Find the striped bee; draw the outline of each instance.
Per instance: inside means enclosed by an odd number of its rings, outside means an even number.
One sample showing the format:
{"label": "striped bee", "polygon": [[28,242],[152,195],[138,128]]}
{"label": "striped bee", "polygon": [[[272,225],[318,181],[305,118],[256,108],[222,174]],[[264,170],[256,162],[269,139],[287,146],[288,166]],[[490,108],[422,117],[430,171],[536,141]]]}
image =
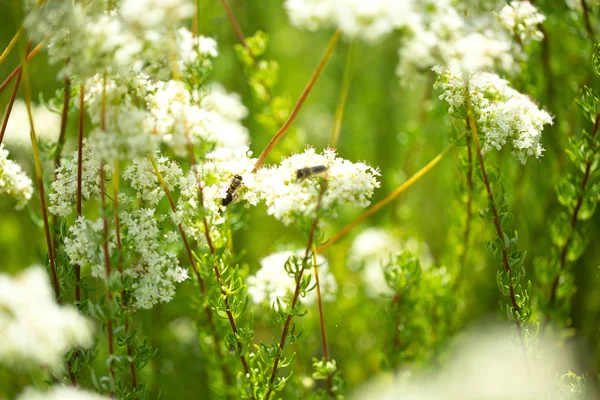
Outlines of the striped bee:
{"label": "striped bee", "polygon": [[301,168],[296,171],[296,180],[301,181],[308,178],[312,176],[316,176],[321,175],[327,172],[328,168],[327,166],[321,165],[317,165],[317,166]]}
{"label": "striped bee", "polygon": [[222,198],[222,206],[226,206],[228,205],[234,200],[236,193],[242,185],[242,176],[237,174],[235,175],[234,175],[228,186],[226,194],[224,198]]}

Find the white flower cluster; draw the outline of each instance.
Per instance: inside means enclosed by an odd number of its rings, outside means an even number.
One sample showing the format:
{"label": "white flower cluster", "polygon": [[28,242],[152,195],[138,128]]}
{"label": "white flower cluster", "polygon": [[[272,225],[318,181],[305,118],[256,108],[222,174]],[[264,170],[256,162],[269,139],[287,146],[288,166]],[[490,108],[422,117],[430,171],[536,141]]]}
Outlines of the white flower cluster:
{"label": "white flower cluster", "polygon": [[[6,129],[3,143],[9,148],[18,148],[26,150],[31,150],[30,127],[26,103],[22,100],[18,99],[14,103]],[[32,104],[32,114],[36,136],[39,142],[51,143],[55,143],[58,139],[60,131],[60,115],[50,110],[45,106]]]}
{"label": "white flower cluster", "polygon": [[[76,223],[69,227],[69,236],[64,238],[65,251],[69,258],[71,264],[78,265],[82,267],[90,267],[92,276],[99,278],[105,278],[106,274],[103,256],[104,256],[103,241],[103,221],[100,217],[94,221],[82,217],[78,217]],[[112,235],[109,239],[109,252],[115,252],[116,244]],[[108,230],[112,234],[115,230]]]}
{"label": "white flower cluster", "polygon": [[[64,217],[68,216],[73,212],[77,196],[77,166],[78,152],[76,149],[70,159],[64,163],[57,170],[57,177],[52,184],[52,191],[49,195],[50,205],[48,209],[52,214]],[[100,194],[100,163],[93,157],[92,148],[84,139],[82,158],[82,197],[85,201]],[[105,164],[104,171],[106,176],[112,175],[112,168],[110,164]]]}
{"label": "white flower cluster", "polygon": [[285,5],[291,21],[294,25],[312,30],[316,29],[322,26],[331,27],[337,27],[346,35],[352,37],[360,37],[368,41],[373,41],[407,24],[407,20],[412,18],[412,0],[373,0],[369,1],[359,0],[286,0]]}
{"label": "white flower cluster", "polygon": [[[165,192],[156,175],[152,163],[146,158],[133,160],[132,164],[126,169],[123,175],[125,179],[129,180],[131,187],[135,190],[137,198],[145,201],[147,205],[154,207],[165,196]],[[183,175],[182,171],[178,164],[166,157],[158,157],[156,161],[157,167],[169,190],[172,191],[178,186]]]}
{"label": "white flower cluster", "polygon": [[49,391],[41,392],[29,387],[24,390],[17,398],[17,400],[107,400],[110,398],[93,392],[83,390],[76,387],[68,386],[53,386]]}
{"label": "white flower cluster", "polygon": [[214,86],[209,92],[205,99],[196,99],[197,95],[189,91],[183,82],[177,81],[170,81],[156,84],[154,89],[146,96],[146,101],[150,114],[148,124],[156,135],[178,154],[183,155],[187,154],[188,142],[197,143],[212,143],[219,147],[224,147],[236,149],[247,146],[249,142],[249,137],[247,129],[241,125],[240,120],[247,115],[247,111],[240,101],[238,96],[227,94],[220,86]]}
{"label": "white flower cluster", "polygon": [[38,266],[24,271],[19,275],[13,278],[5,274],[0,274],[0,343],[0,363],[9,367],[26,368],[32,368],[44,366],[53,371],[61,370],[63,363],[64,352],[75,346],[88,347],[92,345],[93,339],[91,323],[71,307],[61,307],[57,305],[45,271]]}
{"label": "white flower cluster", "polygon": [[367,295],[374,298],[384,295],[389,295],[393,294],[386,282],[383,269],[386,264],[393,260],[395,254],[402,250],[407,250],[419,256],[421,267],[425,270],[429,269],[433,261],[427,245],[413,238],[410,238],[403,242],[394,237],[389,231],[377,228],[368,228],[359,234],[354,240],[348,254],[348,265],[350,269],[361,271]]}
{"label": "white flower cluster", "polygon": [[503,27],[508,31],[518,36],[523,44],[533,41],[539,41],[543,39],[543,35],[538,26],[545,20],[545,16],[538,11],[537,8],[528,1],[510,1],[498,14],[499,20]]}
{"label": "white flower cluster", "polygon": [[[269,306],[277,302],[277,298],[281,299],[293,295],[296,285],[294,278],[287,273],[285,269],[286,262],[296,255],[301,261],[304,256],[304,250],[296,251],[284,251],[272,254],[264,258],[260,261],[261,267],[256,273],[247,278],[247,288],[250,299],[254,304],[261,304]],[[323,301],[334,301],[337,291],[337,284],[334,276],[329,272],[328,263],[323,257],[317,255],[317,260],[320,288]],[[314,269],[312,256],[309,256],[308,264],[302,276],[312,276],[311,286],[315,284],[313,269]],[[316,300],[316,289],[307,293],[306,298],[301,300],[308,305],[313,304]]]}
{"label": "white flower cluster", "polygon": [[[493,148],[499,150],[507,144],[511,147],[513,153],[524,165],[529,155],[539,158],[544,150],[540,143],[541,135],[544,126],[552,123],[552,117],[547,111],[539,109],[537,105],[527,96],[511,88],[507,81],[492,73],[480,73],[469,76],[468,88],[472,106],[480,132],[482,145],[482,152],[486,152]],[[458,69],[438,70],[438,78],[435,86],[443,91],[439,98],[448,103],[450,113],[464,117],[466,108],[466,93],[467,83]]]}
{"label": "white flower cluster", "polygon": [[256,160],[251,157],[251,152],[246,148],[235,149],[221,148],[208,154],[203,164],[190,171],[181,181],[179,185],[181,190],[177,205],[177,211],[173,214],[173,219],[176,224],[182,224],[187,234],[199,243],[204,242],[204,232],[200,228],[198,223],[200,202],[199,195],[198,178],[201,180],[204,204],[204,212],[207,217],[212,228],[211,234],[212,240],[219,240],[222,233],[217,227],[225,222],[225,207],[221,204],[226,195],[234,175],[242,175],[242,186],[236,191],[233,202],[241,201],[246,207],[258,204],[259,200],[256,190],[256,176],[251,172]]}
{"label": "white flower cluster", "polygon": [[452,0],[426,0],[419,3],[415,10],[421,18],[414,19],[415,23],[408,27],[408,36],[399,50],[400,60],[397,72],[402,79],[408,78],[416,72],[423,72],[435,66],[446,67],[456,67],[464,71],[472,72],[500,70],[513,74],[519,70],[519,61],[527,57],[522,48],[514,43],[514,37],[518,36],[524,44],[534,40],[541,40],[542,34],[538,25],[545,19],[532,4],[526,1],[515,1],[501,9],[497,14],[493,13],[496,1],[479,11],[474,5],[465,4]]}
{"label": "white flower cluster", "polygon": [[454,0],[424,0],[420,1],[404,0],[287,0],[285,5],[292,24],[311,30],[321,27],[338,27],[346,36],[357,37],[372,41],[398,29],[406,32],[399,50],[400,60],[398,75],[403,79],[409,78],[417,72],[424,72],[436,65],[446,67],[454,66],[473,72],[499,68],[508,72],[514,72],[519,69],[518,61],[525,57],[523,49],[513,44],[513,37],[517,35],[523,43],[541,39],[542,35],[538,27],[545,17],[528,1],[514,1],[496,13],[500,6],[500,1],[493,1],[491,5],[472,4]]}
{"label": "white flower cluster", "polygon": [[22,209],[29,201],[33,193],[33,188],[31,179],[29,178],[18,164],[8,158],[9,152],[5,149],[3,144],[0,144],[0,194],[6,194],[14,198],[17,202],[16,209]]}
{"label": "white flower cluster", "polygon": [[[122,257],[127,268],[123,271],[124,277],[128,277],[132,280],[131,284],[134,309],[144,308],[148,309],[160,302],[169,302],[175,294],[175,283],[181,283],[189,277],[187,271],[180,267],[176,254],[170,250],[170,246],[179,239],[177,232],[164,229],[158,224],[164,220],[157,219],[154,208],[141,208],[136,210],[121,213],[121,233],[123,238]],[[106,274],[103,256],[103,219],[92,221],[80,216],[75,224],[69,228],[70,236],[65,238],[65,250],[72,264],[77,264],[83,267],[90,267],[92,276],[102,279],[106,278]],[[116,250],[116,245],[113,228],[109,232],[109,251],[112,255]],[[110,275],[119,274],[114,269]]]}
{"label": "white flower cluster", "polygon": [[[49,1],[28,17],[26,24],[32,36],[40,39],[51,34],[48,47],[50,63],[70,61],[63,69],[61,75],[89,77],[100,71],[105,71],[111,74],[133,72],[152,72],[157,79],[169,79],[175,68],[181,70],[187,66],[186,62],[195,62],[204,54],[215,54],[216,50],[212,44],[207,42],[207,38],[193,39],[191,33],[185,30],[175,31],[177,25],[192,15],[194,10],[193,4],[185,0],[172,0],[166,1],[144,0],[141,5],[139,0],[128,0],[119,5],[118,11],[107,12],[94,4],[87,6],[54,0]],[[146,12],[140,13],[141,8]]]}
{"label": "white flower cluster", "polygon": [[159,302],[169,302],[175,294],[175,283],[180,283],[189,278],[187,271],[179,266],[179,262],[175,253],[169,250],[169,246],[180,238],[175,231],[165,232],[160,230],[154,209],[142,208],[131,212],[123,213],[122,220],[124,235],[127,240],[124,244],[123,250],[130,259],[127,264],[132,265],[123,272],[134,280],[132,284],[134,303],[134,308],[140,308],[149,309]]}
{"label": "white flower cluster", "polygon": [[297,180],[297,171],[301,169],[322,166],[327,168],[326,174],[327,188],[322,199],[321,208],[326,214],[335,215],[335,206],[346,203],[359,207],[368,207],[374,190],[380,186],[377,178],[380,174],[377,170],[363,163],[356,163],[337,157],[335,150],[327,149],[321,154],[317,154],[314,148],[307,148],[303,153],[290,156],[282,160],[281,164],[275,167],[260,169],[257,173],[256,179],[258,183],[256,190],[260,199],[268,206],[268,213],[287,225],[299,220],[314,219],[316,215],[316,211],[320,189],[321,180],[311,177],[301,180]]}

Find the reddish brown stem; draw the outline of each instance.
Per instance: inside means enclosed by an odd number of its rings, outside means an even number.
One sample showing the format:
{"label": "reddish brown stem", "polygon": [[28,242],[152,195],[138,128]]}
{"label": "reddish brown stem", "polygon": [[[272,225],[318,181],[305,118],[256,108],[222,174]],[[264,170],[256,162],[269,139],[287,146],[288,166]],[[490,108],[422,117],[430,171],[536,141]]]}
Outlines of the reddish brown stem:
{"label": "reddish brown stem", "polygon": [[586,0],[581,0],[581,3],[583,11],[584,20],[586,31],[588,35],[590,40],[595,43],[596,42],[594,29],[593,28],[591,24],[590,17],[590,11],[588,6]]}
{"label": "reddish brown stem", "polygon": [[[203,298],[206,298],[207,294],[205,283],[201,275],[194,257],[186,234],[182,224],[178,224],[177,226],[183,241],[185,249],[195,274],[198,280],[201,293]],[[220,336],[218,335],[212,312],[209,306],[207,305],[204,307],[214,340],[215,350],[219,360],[223,358],[220,342]],[[152,158],[152,163],[154,167],[155,173],[164,190],[173,213],[176,212],[176,206],[171,193],[159,170],[155,160]],[[223,364],[223,372],[226,383],[231,382],[231,377],[229,376],[229,372]]]}
{"label": "reddish brown stem", "polygon": [[[305,268],[309,258],[311,249],[313,246],[314,238],[319,219],[319,214],[321,207],[322,199],[327,187],[327,182],[324,178],[321,183],[321,187],[316,208],[316,216],[314,220],[309,233],[308,244],[306,248],[304,257],[300,271],[296,279],[296,285],[290,306],[290,310],[293,310],[296,306],[300,294],[302,278]],[[273,390],[272,388],[277,374],[278,367],[284,348],[290,325],[293,318],[293,314],[289,312],[283,326],[282,332],[278,347],[278,353],[274,361],[269,381],[269,387],[264,400],[268,400]]]}
{"label": "reddish brown stem", "polygon": [[[78,130],[78,144],[77,167],[77,206],[76,204],[78,218],[82,216],[82,181],[83,147],[84,125],[84,110],[85,88],[84,84],[82,82],[80,85],[79,111]],[[80,304],[81,299],[80,288],[81,269],[79,264],[75,264],[76,281],[75,288],[75,300],[77,304]]]}
{"label": "reddish brown stem", "polygon": [[[316,247],[313,242],[313,256],[315,260],[314,267],[314,271],[316,284],[317,300],[320,320],[320,324],[322,344],[325,361],[329,363],[330,357],[327,336],[326,332],[321,292],[319,276],[318,271],[318,267],[316,261]],[[327,380],[327,384],[328,392],[332,392],[332,374],[328,372]]]}
{"label": "reddish brown stem", "polygon": [[248,52],[253,61],[256,68],[257,65],[257,60],[252,52],[249,48],[244,34],[238,22],[229,5],[227,0],[221,0],[226,12],[229,19],[240,42]]}
{"label": "reddish brown stem", "polygon": [[[100,163],[100,193],[104,236],[103,241],[103,252],[104,256],[105,272],[107,283],[107,290],[106,297],[109,310],[112,308],[112,295],[109,284],[111,272],[109,249],[108,243],[109,241],[109,234],[106,200],[104,161]],[[103,80],[103,88],[101,108],[101,113],[100,126],[102,131],[106,132],[106,85],[107,75],[105,72]],[[109,312],[107,323],[107,331],[108,349],[109,357],[112,358],[114,354],[113,323],[112,317]],[[109,363],[109,372],[114,382],[115,377],[115,373],[111,360]],[[113,397],[114,393],[110,392],[110,396]]]}
{"label": "reddish brown stem", "polygon": [[[17,75],[21,73],[22,67],[20,63],[0,85],[0,93],[5,89],[13,78]],[[37,45],[28,55],[26,59],[28,63],[41,49],[43,44],[46,39],[45,39]]]}
{"label": "reddish brown stem", "polygon": [[[9,102],[7,107],[2,126],[0,133],[0,145],[2,143],[9,119],[18,91],[22,75],[21,69],[20,68],[17,74],[17,78],[13,88]],[[29,48],[29,43],[28,46]]]}
{"label": "reddish brown stem", "polygon": [[[496,206],[494,197],[488,177],[486,172],[485,165],[478,136],[476,123],[471,106],[468,89],[466,92],[466,101],[467,105],[469,126],[472,132],[479,163],[487,193],[491,210],[493,214],[493,223],[497,234],[500,239],[504,238],[504,234],[500,222],[499,214]],[[501,245],[502,261],[505,270],[508,274],[510,280],[512,281],[513,272],[510,266],[506,249],[504,245]],[[513,309],[517,311],[521,309],[520,308],[516,300],[514,286],[511,282],[509,285],[509,296]],[[515,322],[519,335],[523,340],[523,332],[521,322],[515,318]]]}
{"label": "reddish brown stem", "polygon": [[36,175],[40,198],[44,227],[46,242],[49,258],[53,286],[57,302],[59,302],[60,292],[55,262],[55,256],[53,247],[47,208],[46,203],[41,160],[35,130],[33,116],[31,106],[31,90],[29,81],[28,66],[25,54],[29,48],[30,43],[28,43],[24,53],[21,54],[21,64],[23,77],[24,91],[24,95],[30,127],[30,136],[35,166]]}
{"label": "reddish brown stem", "polygon": [[[58,169],[60,169],[62,148],[64,144],[69,111],[70,89],[70,79],[66,76],[63,83],[65,83],[64,90],[64,94],[63,107],[61,115],[61,124],[59,138],[57,144],[56,152],[54,160],[55,169],[54,170],[54,179],[58,179]],[[55,229],[53,237],[54,251],[56,255],[58,251],[58,236],[56,232],[56,228],[58,225],[58,216],[54,214],[52,218]]]}
{"label": "reddish brown stem", "polygon": [[340,36],[340,31],[336,30],[332,36],[324,53],[320,61],[299,98],[290,115],[286,121],[267,145],[258,158],[253,168],[253,172],[257,171],[259,167],[263,164],[267,156],[278,142],[283,136],[292,124],[303,105],[311,90],[320,75],[331,55]]}

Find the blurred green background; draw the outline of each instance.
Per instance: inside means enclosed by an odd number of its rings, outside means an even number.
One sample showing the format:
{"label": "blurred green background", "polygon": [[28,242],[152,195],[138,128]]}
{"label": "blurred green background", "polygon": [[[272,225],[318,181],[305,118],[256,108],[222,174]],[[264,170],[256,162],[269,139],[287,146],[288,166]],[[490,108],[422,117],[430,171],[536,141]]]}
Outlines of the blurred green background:
{"label": "blurred green background", "polygon": [[[526,267],[535,292],[548,289],[537,287],[531,263],[538,256],[550,256],[549,220],[561,209],[553,189],[559,177],[571,171],[565,152],[568,137],[581,135],[583,129],[591,130],[590,122],[583,120],[574,102],[582,85],[600,87],[591,69],[592,44],[585,31],[581,16],[569,10],[562,1],[535,2],[547,16],[546,27],[551,77],[542,65],[544,43],[535,44],[521,75],[512,81],[514,87],[536,99],[555,116],[554,125],[543,132],[544,157],[521,165],[506,149],[486,155],[487,161],[499,164],[520,239],[520,247],[528,251]],[[449,145],[453,122],[431,88],[432,78],[427,75],[411,77],[412,85],[401,87],[395,72],[398,60],[397,49],[402,39],[399,33],[375,44],[356,43],[350,92],[338,147],[340,156],[355,161],[364,161],[380,169],[382,186],[375,194],[374,202],[384,197]],[[386,336],[381,334],[385,313],[382,304],[361,294],[351,295],[353,285],[360,285],[360,276],[346,267],[346,254],[354,236],[369,225],[390,229],[401,239],[414,237],[427,244],[438,265],[444,265],[446,251],[457,241],[452,225],[463,216],[456,204],[459,175],[456,160],[463,148],[454,148],[439,165],[392,204],[378,212],[325,254],[339,283],[338,301],[324,305],[331,352],[351,388],[355,387],[380,371]],[[201,398],[207,377],[203,354],[196,341],[181,339],[198,312],[193,305],[194,287],[189,280],[181,286],[174,301],[134,315],[134,322],[158,351],[140,378],[163,392],[163,398]],[[230,0],[230,4],[247,36],[259,29],[269,33],[270,41],[266,58],[278,60],[281,76],[274,92],[288,94],[295,102],[318,62],[332,32],[325,31],[309,32],[292,27],[279,0]],[[350,42],[341,40],[289,133],[267,160],[275,163],[282,157],[310,145],[322,150],[328,143]],[[591,243],[574,268],[577,289],[572,305],[572,325],[577,334],[570,340],[581,347],[581,358],[591,374],[598,365],[600,306],[598,266],[600,262],[599,214],[586,227]],[[252,136],[251,148],[257,156],[275,132],[266,130],[252,118],[258,110],[232,46],[238,42],[220,1],[200,1],[200,33],[218,40],[220,55],[215,61],[214,79],[231,91],[240,93],[251,114],[244,122]],[[13,201],[2,196],[0,200],[0,271],[12,273],[45,260],[45,244],[37,197],[26,210],[15,212]],[[476,217],[474,235],[469,251],[477,262],[463,271],[473,283],[466,299],[470,311],[465,323],[485,317],[502,318],[497,305],[501,298],[496,285],[497,262],[485,251],[484,242],[492,238],[492,227]],[[267,215],[263,206],[252,209],[246,226],[233,237],[235,250],[245,250],[243,261],[251,273],[259,268],[259,260],[284,245],[294,244],[301,248],[306,241],[298,229],[286,227]],[[305,343],[294,346],[300,368],[310,373],[310,357],[320,357],[320,340],[316,307],[298,322],[309,333]],[[58,66],[49,66],[43,51],[31,63],[32,90],[49,99],[62,84],[56,78]],[[0,47],[5,48],[17,29],[8,0],[0,0]],[[257,338],[268,342],[281,330],[266,317],[257,317]],[[357,217],[361,210],[343,209],[338,219],[328,222],[327,233],[332,234]],[[14,51],[0,67],[0,79],[4,79],[18,63],[18,52]],[[15,157],[33,174],[31,155],[17,153]],[[5,110],[12,85],[0,95],[0,109]],[[72,117],[68,127],[69,141],[76,137],[76,125]]]}

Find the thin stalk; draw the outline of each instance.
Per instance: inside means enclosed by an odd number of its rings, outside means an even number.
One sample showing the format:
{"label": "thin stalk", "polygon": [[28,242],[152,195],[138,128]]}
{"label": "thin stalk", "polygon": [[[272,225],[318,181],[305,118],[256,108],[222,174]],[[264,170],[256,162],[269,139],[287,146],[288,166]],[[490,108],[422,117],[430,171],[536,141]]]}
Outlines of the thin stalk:
{"label": "thin stalk", "polygon": [[23,26],[21,26],[17,31],[5,49],[0,56],[0,64],[1,66],[14,47],[18,42],[23,31]]}
{"label": "thin stalk", "polygon": [[21,55],[21,59],[24,95],[30,126],[30,137],[32,146],[36,175],[41,205],[42,215],[44,223],[45,236],[49,258],[53,288],[57,302],[59,303],[60,291],[55,262],[55,258],[51,235],[47,208],[46,203],[42,168],[40,155],[36,137],[34,123],[31,106],[31,91],[29,77],[29,66],[25,58],[26,50]]}
{"label": "thin stalk", "polygon": [[[198,280],[202,298],[207,298],[207,292],[205,282],[201,275],[191,249],[184,229],[181,223],[177,225],[177,226],[193,270]],[[212,311],[208,305],[205,305],[204,308],[214,340],[215,349],[218,359],[222,360],[224,357],[222,350],[220,337],[217,331]],[[176,213],[176,206],[167,184],[159,170],[155,157],[151,154],[150,159],[155,173],[166,195],[171,208],[172,212]],[[223,374],[225,382],[228,384],[232,381],[231,377],[224,363],[222,363]]]}
{"label": "thin stalk", "polygon": [[[21,69],[21,64],[19,64],[4,81],[0,85],[0,94],[15,76],[20,73]],[[27,59],[28,62],[40,51],[42,47],[45,42],[50,36],[47,36],[28,54]]]}
{"label": "thin stalk", "polygon": [[[113,165],[113,201],[115,217],[115,232],[118,257],[118,268],[122,280],[123,274],[122,242],[121,237],[119,211],[119,164],[118,160],[115,160]],[[137,392],[137,382],[134,361],[133,363],[132,349],[131,344],[127,342],[126,349],[129,359],[129,366],[133,389]],[[126,309],[127,307],[125,295],[125,291],[124,288],[121,292],[121,301],[124,313],[125,313],[125,331],[129,333],[130,323],[129,316]]]}
{"label": "thin stalk", "polygon": [[[320,282],[318,272],[318,267],[316,246],[313,240],[312,246],[313,258],[314,273],[316,282],[316,287],[318,307],[319,311],[321,334],[322,343],[324,356],[326,363],[329,362],[330,358],[328,343],[325,325],[323,308],[322,303],[322,299],[320,286]],[[327,381],[328,392],[331,393],[332,389],[332,374],[328,372]]]}
{"label": "thin stalk", "polygon": [[254,55],[250,50],[243,32],[229,5],[227,0],[220,0],[224,7],[227,15],[229,19],[240,42],[248,52],[252,59],[255,67],[258,65],[256,59]]}
{"label": "thin stalk", "polygon": [[460,264],[463,268],[465,263],[468,245],[470,239],[471,223],[472,218],[473,214],[472,210],[473,192],[473,181],[472,177],[473,173],[473,167],[471,143],[471,139],[468,135],[466,136],[467,146],[468,165],[466,178],[468,191],[467,196],[466,211],[466,215],[465,226],[463,236],[463,244],[462,251],[460,255]]}
{"label": "thin stalk", "polygon": [[340,37],[340,31],[336,30],[333,34],[323,55],[320,61],[304,89],[286,122],[282,126],[267,145],[258,158],[253,168],[253,172],[257,171],[259,167],[263,164],[267,156],[277,143],[283,136],[292,124],[311,90],[321,73],[330,57]]}
{"label": "thin stalk", "polygon": [[[83,149],[84,123],[84,110],[85,88],[84,84],[80,84],[79,112],[78,129],[78,146],[77,169],[77,214],[78,218],[82,216],[82,167],[83,161],[82,157]],[[75,268],[76,279],[75,288],[75,300],[78,306],[81,301],[80,287],[81,271],[80,265],[76,263]]]}
{"label": "thin stalk", "polygon": [[[316,209],[316,216],[311,227],[309,234],[308,242],[302,264],[303,266],[296,279],[296,285],[290,306],[290,310],[293,310],[296,306],[300,293],[302,277],[310,255],[310,252],[313,247],[314,238],[319,219],[319,214],[321,207],[322,199],[327,187],[327,181],[323,178],[321,182],[321,186]],[[279,342],[277,355],[274,361],[269,381],[269,389],[266,394],[265,400],[268,400],[273,390],[272,387],[276,377],[279,363],[281,359],[290,325],[293,318],[293,314],[289,312],[283,326],[281,337]]]}
{"label": "thin stalk", "polygon": [[[481,149],[476,122],[470,100],[469,91],[466,89],[466,101],[469,125],[472,133],[476,151],[484,182],[488,196],[490,207],[492,209],[493,217],[493,222],[497,235],[501,238],[505,237],[501,226],[498,211],[495,202],[494,197],[485,168],[485,165]],[[507,252],[504,246],[501,246],[502,258],[502,263],[511,280],[513,275],[509,261]],[[520,308],[516,300],[514,285],[509,284],[509,296],[513,309],[519,310]],[[514,320],[520,337],[523,339],[523,332],[521,322],[518,320]]]}
{"label": "thin stalk", "polygon": [[[2,143],[5,132],[6,131],[9,119],[18,91],[21,79],[22,74],[22,70],[20,68],[17,74],[17,78],[15,83],[13,89],[6,111],[0,132],[0,144]],[[28,43],[26,52],[28,51],[31,43]]]}
{"label": "thin stalk", "polygon": [[590,40],[595,43],[596,42],[594,29],[593,28],[591,24],[590,17],[590,11],[588,6],[586,0],[581,0],[581,4],[582,6],[585,25],[585,28]]}
{"label": "thin stalk", "polygon": [[[25,29],[22,23],[21,25],[9,43],[0,56],[0,65],[2,65],[5,60],[19,40],[21,35]],[[43,4],[46,0],[38,0],[34,6],[32,11],[36,10],[39,6]],[[19,16],[20,18],[20,13]]]}
{"label": "thin stalk", "polygon": [[334,121],[330,143],[330,148],[336,148],[338,142],[348,96],[352,78],[352,58],[355,47],[355,43],[353,40],[349,47],[347,55],[340,93],[334,117]]}
{"label": "thin stalk", "polygon": [[192,24],[192,32],[193,38],[197,38],[198,37],[199,17],[199,0],[195,0],[194,3],[194,14]]}
{"label": "thin stalk", "polygon": [[64,80],[64,92],[63,107],[61,115],[61,122],[59,138],[57,143],[57,147],[55,156],[54,161],[55,169],[59,168],[61,164],[61,159],[62,151],[64,144],[66,136],[66,131],[68,119],[69,106],[70,98],[71,82],[68,76]]}
{"label": "thin stalk", "polygon": [[[58,169],[60,168],[61,162],[62,149],[64,144],[68,118],[70,94],[70,85],[71,83],[69,77],[65,77],[64,82],[65,83],[64,90],[64,95],[63,108],[61,114],[61,124],[59,138],[57,144],[56,152],[54,160],[54,179],[58,179]],[[58,236],[55,228],[53,237],[54,251],[56,255],[58,251]],[[52,219],[54,227],[58,226],[58,215],[53,215]]]}
{"label": "thin stalk", "polygon": [[[558,286],[561,274],[567,263],[567,257],[568,249],[571,243],[576,227],[580,210],[583,203],[587,186],[589,181],[593,160],[590,160],[585,163],[585,168],[583,178],[581,184],[581,192],[578,197],[577,202],[573,210],[570,223],[570,230],[566,239],[560,250],[560,260],[559,269],[553,281],[550,294],[550,299],[549,303],[552,308],[556,300]],[[592,131],[592,140],[594,140],[600,128],[600,114],[597,114]]]}
{"label": "thin stalk", "polygon": [[[108,218],[107,219],[105,180],[104,161],[102,161],[100,165],[100,191],[104,238],[103,239],[103,252],[104,256],[105,272],[107,283],[107,290],[106,297],[109,310],[112,306],[112,300],[113,298],[108,283],[111,273],[110,259],[108,243],[109,239]],[[100,123],[102,131],[106,131],[106,86],[107,74],[104,72],[103,84],[103,88],[101,108],[101,118]],[[107,322],[107,330],[108,350],[109,356],[112,360],[114,353],[113,322],[111,316],[109,315]],[[114,382],[115,377],[115,372],[111,361],[109,364],[109,372]],[[113,397],[114,393],[110,392],[110,396]]]}
{"label": "thin stalk", "polygon": [[332,236],[328,242],[322,245],[317,247],[317,252],[321,253],[337,242],[349,233],[352,229],[392,201],[425,175],[439,163],[442,159],[455,145],[451,144],[420,170],[412,176],[406,181],[383,199],[373,205],[356,219]]}

